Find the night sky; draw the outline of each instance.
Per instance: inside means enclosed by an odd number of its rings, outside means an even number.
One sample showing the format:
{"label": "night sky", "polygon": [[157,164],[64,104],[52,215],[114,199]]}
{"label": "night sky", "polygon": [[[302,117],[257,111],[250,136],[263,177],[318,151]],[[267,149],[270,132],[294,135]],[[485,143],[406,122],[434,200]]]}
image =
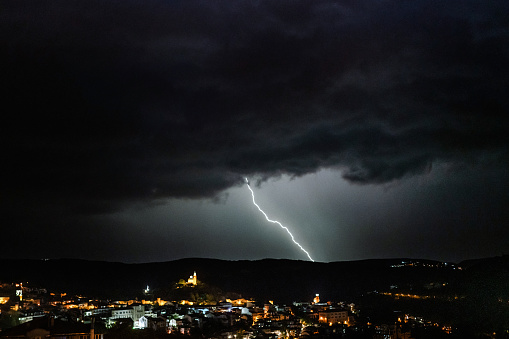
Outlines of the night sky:
{"label": "night sky", "polygon": [[466,259],[509,254],[509,2],[484,0],[412,1],[356,0],[232,1],[156,0],[140,1],[1,0],[0,7],[1,126],[0,258],[75,258],[129,262],[167,261],[191,256],[234,260],[271,258],[308,259],[279,226],[268,223],[254,205],[243,178],[248,177],[259,204],[271,218],[282,222],[315,260],[324,262],[373,258],[408,257],[458,262]]}

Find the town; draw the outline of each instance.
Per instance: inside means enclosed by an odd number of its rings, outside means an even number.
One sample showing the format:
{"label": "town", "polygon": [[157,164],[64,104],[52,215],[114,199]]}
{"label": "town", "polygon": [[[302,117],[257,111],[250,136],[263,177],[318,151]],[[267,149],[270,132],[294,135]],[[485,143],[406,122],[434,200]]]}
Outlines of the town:
{"label": "town", "polygon": [[197,298],[195,291],[203,285],[198,279],[197,271],[186,279],[181,279],[172,285],[173,290],[186,291],[190,298],[177,300],[163,300],[148,285],[143,288],[143,298],[124,300],[92,299],[79,295],[69,295],[64,291],[49,291],[43,287],[33,287],[28,283],[2,283],[0,291],[0,338],[39,338],[80,339],[189,337],[227,339],[270,338],[364,338],[384,339],[395,338],[404,339],[437,338],[451,334],[452,327],[429,321],[417,316],[401,313],[394,314],[395,322],[377,323],[366,317],[356,304],[346,301],[324,301],[318,293],[303,301],[296,301],[288,305],[242,298],[218,300],[211,298]]}

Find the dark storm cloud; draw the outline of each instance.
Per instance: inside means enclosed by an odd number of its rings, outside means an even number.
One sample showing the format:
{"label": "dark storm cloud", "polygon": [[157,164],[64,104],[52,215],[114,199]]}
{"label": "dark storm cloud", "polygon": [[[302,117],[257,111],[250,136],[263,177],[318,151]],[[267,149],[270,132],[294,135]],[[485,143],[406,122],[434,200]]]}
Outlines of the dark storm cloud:
{"label": "dark storm cloud", "polygon": [[243,181],[242,176],[304,175],[324,167],[339,168],[347,180],[359,183],[383,183],[430,171],[434,161],[507,167],[508,99],[509,5],[501,1],[415,1],[411,2],[373,1],[185,1],[3,1],[1,17],[1,59],[4,88],[2,135],[3,165],[2,201],[6,204],[57,205],[61,213],[95,213],[116,210],[124,200],[150,200],[161,197],[209,197]]}

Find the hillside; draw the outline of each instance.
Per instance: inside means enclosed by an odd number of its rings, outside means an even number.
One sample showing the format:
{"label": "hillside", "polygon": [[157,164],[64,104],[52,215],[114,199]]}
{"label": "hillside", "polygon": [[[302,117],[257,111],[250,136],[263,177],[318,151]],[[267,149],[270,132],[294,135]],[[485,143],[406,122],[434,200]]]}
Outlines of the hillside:
{"label": "hillside", "polygon": [[[386,290],[393,286],[404,288],[418,288],[426,284],[440,281],[455,282],[462,276],[460,271],[433,261],[404,259],[389,259],[323,263],[289,260],[268,259],[253,261],[231,261],[211,259],[190,258],[166,262],[139,264],[130,264],[70,259],[42,260],[22,260],[0,259],[0,280],[6,282],[29,281],[31,286],[41,286],[53,290],[64,291],[98,297],[130,297],[140,295],[142,290],[148,285],[154,290],[165,289],[196,271],[200,281],[226,292],[236,292],[245,297],[252,297],[259,300],[270,299],[285,302],[296,300],[308,300],[317,293],[330,300],[338,300],[354,297],[372,290]],[[416,262],[420,264],[410,266],[402,266],[401,262]]]}

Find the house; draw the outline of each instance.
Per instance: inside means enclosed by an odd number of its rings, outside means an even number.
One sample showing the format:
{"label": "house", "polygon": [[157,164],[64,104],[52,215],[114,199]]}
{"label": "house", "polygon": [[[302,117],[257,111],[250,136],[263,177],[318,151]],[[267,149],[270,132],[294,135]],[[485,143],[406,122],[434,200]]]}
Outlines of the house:
{"label": "house", "polygon": [[318,319],[319,323],[323,323],[333,325],[331,324],[336,324],[340,323],[343,324],[347,323],[349,319],[348,316],[348,311],[344,310],[335,310],[334,309],[330,310],[322,311],[318,312]]}
{"label": "house", "polygon": [[112,320],[117,319],[121,319],[128,318],[132,319],[135,323],[143,316],[145,316],[145,306],[143,305],[136,305],[130,307],[117,309],[113,309],[111,312],[111,318]]}

